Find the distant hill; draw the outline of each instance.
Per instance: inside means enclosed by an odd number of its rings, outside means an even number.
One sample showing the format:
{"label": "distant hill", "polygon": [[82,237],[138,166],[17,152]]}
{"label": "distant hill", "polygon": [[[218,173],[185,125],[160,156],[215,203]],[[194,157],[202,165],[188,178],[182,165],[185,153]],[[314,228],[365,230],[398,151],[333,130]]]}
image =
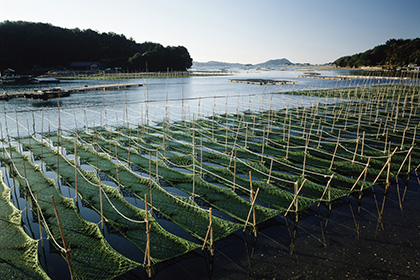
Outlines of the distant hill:
{"label": "distant hill", "polygon": [[257,66],[263,66],[263,67],[278,66],[289,65],[293,65],[293,63],[289,61],[289,60],[285,58],[280,58],[282,59],[277,59],[269,60],[265,62],[254,65]]}
{"label": "distant hill", "polygon": [[252,65],[252,64],[231,63],[225,62],[215,61],[203,62],[199,62],[193,61],[193,67],[197,67],[218,68],[232,68],[255,67],[272,67],[288,65],[293,65],[293,63],[288,60],[289,59],[283,58],[281,59],[277,59],[269,60],[265,62]]}
{"label": "distant hill", "polygon": [[415,39],[394,39],[388,40],[385,44],[377,46],[362,53],[341,57],[334,61],[334,65],[338,67],[351,67],[374,66],[383,66],[390,67],[407,66],[411,64],[415,64],[420,65],[420,37]]}
{"label": "distant hill", "polygon": [[246,64],[236,63],[232,63],[215,61],[201,62],[199,62],[193,61],[193,67],[199,67],[218,68],[231,68],[244,67],[245,65]]}
{"label": "distant hill", "polygon": [[100,68],[120,68],[131,71],[178,71],[184,71],[192,65],[192,60],[186,48],[182,46],[169,46],[165,47],[158,43],[147,42],[139,43],[130,38],[112,32],[102,33],[89,29],[84,30],[63,28],[44,23],[38,23],[19,21],[15,22],[9,21],[0,22],[0,71],[10,68],[21,74],[25,72],[34,73],[34,69],[48,70],[53,69],[68,69],[72,63],[77,62],[79,66],[88,62],[91,66],[93,62]]}

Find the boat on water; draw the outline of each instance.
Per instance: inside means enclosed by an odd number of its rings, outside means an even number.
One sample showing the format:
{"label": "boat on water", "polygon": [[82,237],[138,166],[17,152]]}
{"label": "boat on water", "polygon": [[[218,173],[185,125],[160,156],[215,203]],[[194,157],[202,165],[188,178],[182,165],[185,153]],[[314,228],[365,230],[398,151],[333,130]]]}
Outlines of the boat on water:
{"label": "boat on water", "polygon": [[52,88],[40,90],[39,90],[28,97],[35,99],[44,99],[44,100],[52,98],[62,97],[66,97],[70,95],[70,92],[67,90],[60,87],[56,87]]}

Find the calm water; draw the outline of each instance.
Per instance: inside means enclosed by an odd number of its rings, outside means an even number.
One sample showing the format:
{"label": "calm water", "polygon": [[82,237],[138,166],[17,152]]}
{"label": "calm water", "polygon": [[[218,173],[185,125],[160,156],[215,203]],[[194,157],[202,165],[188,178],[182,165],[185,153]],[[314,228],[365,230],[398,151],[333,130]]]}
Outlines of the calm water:
{"label": "calm water", "polygon": [[[59,99],[37,100],[17,98],[6,101],[0,101],[0,118],[4,135],[6,135],[6,125],[10,135],[25,134],[28,129],[32,132],[34,128],[37,132],[56,131],[60,120],[62,129],[70,129],[83,126],[121,124],[128,121],[133,124],[140,124],[152,121],[158,121],[167,118],[171,121],[211,115],[215,113],[232,113],[249,109],[257,110],[290,106],[310,105],[319,101],[309,97],[301,96],[296,97],[289,94],[273,94],[280,92],[290,92],[308,89],[345,87],[363,84],[363,80],[358,79],[342,81],[300,78],[304,71],[296,70],[285,70],[283,71],[243,71],[226,76],[150,79],[98,80],[81,80],[63,81],[59,84],[28,87],[26,86],[0,87],[0,91],[10,91],[31,90],[58,86],[66,88],[89,86],[99,84],[134,83],[140,83],[145,86],[131,88],[123,90],[93,91],[82,93],[74,93],[69,97]],[[256,78],[295,81],[295,85],[252,85],[233,83],[228,80],[238,78]],[[316,71],[325,76],[334,76],[350,73],[345,71],[331,70]],[[368,83],[377,83],[377,80],[372,80]],[[16,120],[21,124],[16,128]],[[60,111],[57,110],[59,102]]]}

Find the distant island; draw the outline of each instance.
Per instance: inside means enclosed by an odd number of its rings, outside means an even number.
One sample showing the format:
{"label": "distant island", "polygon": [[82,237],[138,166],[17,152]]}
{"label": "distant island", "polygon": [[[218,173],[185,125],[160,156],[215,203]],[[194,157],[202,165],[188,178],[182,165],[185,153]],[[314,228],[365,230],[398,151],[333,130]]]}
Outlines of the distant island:
{"label": "distant island", "polygon": [[50,69],[61,70],[73,69],[78,70],[89,70],[106,69],[110,71],[120,70],[127,71],[137,71],[141,72],[148,71],[154,72],[159,71],[184,71],[191,67],[192,59],[187,49],[182,46],[169,46],[165,47],[158,43],[147,42],[139,43],[130,38],[112,32],[102,33],[89,29],[83,30],[77,29],[68,29],[54,26],[50,24],[19,21],[15,22],[5,21],[0,24],[0,71],[11,70],[21,73],[39,74]]}
{"label": "distant island", "polygon": [[269,60],[265,62],[256,64],[250,64],[234,63],[222,62],[218,61],[200,62],[193,61],[193,67],[200,67],[217,68],[221,69],[226,68],[237,68],[258,67],[277,67],[281,66],[296,65],[289,60],[285,58],[280,58],[282,59],[275,59]]}
{"label": "distant island", "polygon": [[410,68],[417,69],[420,64],[420,37],[415,39],[394,39],[388,40],[385,44],[377,46],[362,53],[354,54],[355,55],[341,57],[334,61],[334,65],[337,67],[346,67],[359,68],[364,66],[375,67],[379,67],[392,69],[405,66],[405,67]]}

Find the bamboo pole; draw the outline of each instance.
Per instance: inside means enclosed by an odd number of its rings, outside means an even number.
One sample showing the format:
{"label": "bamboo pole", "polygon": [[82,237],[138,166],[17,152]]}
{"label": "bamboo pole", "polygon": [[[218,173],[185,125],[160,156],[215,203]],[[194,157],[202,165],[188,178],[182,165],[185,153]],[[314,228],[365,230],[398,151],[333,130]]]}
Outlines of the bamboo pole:
{"label": "bamboo pole", "polygon": [[146,271],[148,275],[149,279],[152,275],[151,274],[151,267],[150,248],[150,232],[151,228],[149,223],[148,208],[147,198],[147,194],[145,194],[145,204],[146,224],[146,228],[147,240],[144,259],[144,264],[146,267]]}
{"label": "bamboo pole", "polygon": [[292,207],[294,205],[295,205],[296,211],[297,213],[298,209],[298,203],[296,201],[298,200],[298,196],[305,183],[307,179],[304,179],[300,187],[298,189],[298,181],[295,182],[294,187],[294,193],[295,191],[294,197],[284,215],[284,216],[288,216],[287,215]]}
{"label": "bamboo pole", "polygon": [[51,199],[53,204],[54,209],[58,224],[62,240],[65,253],[68,263],[70,274],[72,280],[75,279],[74,273],[72,265],[72,259],[71,254],[70,245],[67,245],[64,233],[57,208],[54,197],[55,196],[51,195]]}
{"label": "bamboo pole", "polygon": [[332,170],[333,165],[336,153],[339,145],[340,135],[341,134],[341,130],[339,130],[338,134],[337,141],[334,152],[332,158],[330,165],[329,170]]}
{"label": "bamboo pole", "polygon": [[157,164],[159,163],[158,158],[158,149],[156,149],[156,163],[155,167],[156,171],[156,181],[159,185],[159,181],[158,168],[159,165]]}
{"label": "bamboo pole", "polygon": [[76,205],[78,202],[78,177],[77,160],[77,133],[76,135],[76,139],[74,141],[74,158],[75,176],[75,199]]}
{"label": "bamboo pole", "polygon": [[253,188],[252,180],[252,176],[251,171],[249,171],[250,189],[250,197],[252,204],[251,204],[253,219],[253,232],[255,237],[257,237],[256,222],[256,214],[254,204],[255,202]]}
{"label": "bamboo pole", "polygon": [[37,213],[39,228],[41,244],[42,244],[42,248],[44,248],[44,244],[42,230],[41,219],[39,206],[38,201],[38,195],[36,195],[36,197]]}
{"label": "bamboo pole", "polygon": [[233,179],[233,189],[234,193],[236,189],[236,171],[237,173],[236,167],[237,161],[236,163],[237,159],[237,149],[235,146],[234,151],[234,170],[233,174],[234,172]]}
{"label": "bamboo pole", "polygon": [[307,135],[305,143],[304,158],[303,164],[302,175],[301,174],[302,178],[304,178],[305,174],[306,161],[307,155],[308,144],[309,140],[309,136]]}
{"label": "bamboo pole", "polygon": [[286,154],[285,158],[286,160],[288,159],[288,155],[290,142],[290,135],[291,131],[290,133],[291,127],[291,111],[290,113],[289,126],[288,133],[287,146],[286,150]]}
{"label": "bamboo pole", "polygon": [[358,137],[357,135],[356,144],[355,150],[353,155],[352,164],[353,164],[356,158],[357,153],[358,149],[358,146],[360,139],[359,135]]}
{"label": "bamboo pole", "polygon": [[[103,205],[102,192],[102,188],[101,183],[99,183],[99,193],[100,203],[100,207],[101,223],[101,228],[103,232],[104,229],[104,224],[103,209]],[[100,182],[100,178],[99,181]]]}
{"label": "bamboo pole", "polygon": [[213,240],[213,230],[212,225],[213,227],[212,211],[212,207],[210,207],[209,210],[209,226],[203,243],[202,250],[203,251],[207,243],[207,241],[209,238],[210,236],[210,252],[212,256],[214,255]]}
{"label": "bamboo pole", "polygon": [[203,139],[201,135],[200,140],[200,178],[204,177],[203,176],[202,172],[203,168],[203,146],[202,139]]}
{"label": "bamboo pole", "polygon": [[195,161],[195,115],[193,115],[193,123],[192,140],[192,152],[191,156],[193,164],[193,177],[192,194],[192,199],[194,202],[195,196],[195,174],[196,170]]}
{"label": "bamboo pole", "polygon": [[271,158],[270,167],[269,173],[267,181],[267,185],[268,183],[269,185],[271,176],[273,164],[273,158]]}

